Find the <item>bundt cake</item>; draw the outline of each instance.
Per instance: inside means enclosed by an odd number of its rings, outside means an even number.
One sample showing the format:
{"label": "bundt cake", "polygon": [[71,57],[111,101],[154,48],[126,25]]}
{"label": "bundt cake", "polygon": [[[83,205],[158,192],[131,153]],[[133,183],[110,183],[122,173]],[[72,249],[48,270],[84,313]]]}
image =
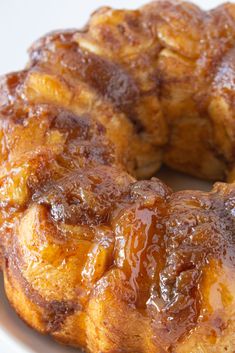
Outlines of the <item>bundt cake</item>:
{"label": "bundt cake", "polygon": [[[49,334],[59,342],[77,347],[93,353],[235,353],[235,185],[235,48],[235,4],[226,4],[206,13],[191,3],[163,0],[157,0],[135,11],[115,10],[107,7],[97,10],[83,29],[53,32],[36,42],[29,51],[30,58],[25,70],[2,77],[0,83],[0,203],[0,261],[7,297],[21,318],[29,325],[43,334]],[[198,177],[217,182],[211,192],[193,191],[174,192],[161,181],[153,177],[162,164]]]}

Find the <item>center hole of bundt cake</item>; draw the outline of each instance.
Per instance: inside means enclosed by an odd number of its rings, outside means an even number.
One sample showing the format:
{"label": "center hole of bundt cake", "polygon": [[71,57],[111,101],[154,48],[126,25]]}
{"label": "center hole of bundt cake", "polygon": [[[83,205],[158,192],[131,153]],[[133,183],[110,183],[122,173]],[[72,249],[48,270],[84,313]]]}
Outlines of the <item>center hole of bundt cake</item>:
{"label": "center hole of bundt cake", "polygon": [[191,190],[196,189],[194,190],[210,191],[212,187],[213,183],[212,181],[208,181],[196,178],[196,177],[191,176],[184,173],[178,172],[169,168],[165,166],[164,166],[157,172],[156,177],[162,180],[163,181],[175,191],[184,190]]}

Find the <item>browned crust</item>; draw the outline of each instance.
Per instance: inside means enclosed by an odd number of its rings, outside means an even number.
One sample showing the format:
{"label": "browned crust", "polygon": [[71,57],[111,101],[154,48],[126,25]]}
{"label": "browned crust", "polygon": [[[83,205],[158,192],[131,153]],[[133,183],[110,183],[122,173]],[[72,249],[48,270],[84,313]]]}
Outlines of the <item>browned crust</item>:
{"label": "browned crust", "polygon": [[6,293],[12,305],[23,320],[38,331],[49,334],[60,342],[82,348],[92,353],[189,353],[233,352],[235,348],[235,325],[234,184],[217,183],[211,192],[185,191],[174,193],[158,179],[136,181],[135,177],[140,178],[152,176],[162,163],[199,177],[213,180],[234,179],[235,134],[234,125],[234,78],[235,6],[226,4],[212,11],[204,12],[192,4],[165,0],[153,2],[136,11],[115,10],[103,8],[94,13],[84,31],[73,30],[51,33],[39,40],[30,50],[30,60],[24,71],[7,75],[0,80],[0,230],[0,265],[4,273]]}

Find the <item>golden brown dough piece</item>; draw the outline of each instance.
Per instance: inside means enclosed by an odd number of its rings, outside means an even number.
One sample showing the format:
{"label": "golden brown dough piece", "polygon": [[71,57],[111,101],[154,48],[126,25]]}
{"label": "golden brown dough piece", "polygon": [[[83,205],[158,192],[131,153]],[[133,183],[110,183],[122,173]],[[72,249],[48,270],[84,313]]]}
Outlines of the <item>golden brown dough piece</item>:
{"label": "golden brown dough piece", "polygon": [[78,347],[93,353],[235,353],[235,184],[216,183],[211,192],[185,191],[174,193],[158,179],[135,180],[150,177],[164,163],[176,169],[204,178],[213,180],[234,179],[235,137],[234,123],[235,105],[235,68],[234,64],[235,32],[235,5],[227,4],[207,13],[192,4],[169,1],[155,1],[136,11],[114,10],[105,7],[97,11],[84,29],[52,33],[39,40],[30,50],[30,61],[24,71],[7,75],[0,81],[0,154],[1,158],[0,175],[0,262],[4,277],[6,293],[15,310],[30,326],[44,334],[49,334],[60,342]]}

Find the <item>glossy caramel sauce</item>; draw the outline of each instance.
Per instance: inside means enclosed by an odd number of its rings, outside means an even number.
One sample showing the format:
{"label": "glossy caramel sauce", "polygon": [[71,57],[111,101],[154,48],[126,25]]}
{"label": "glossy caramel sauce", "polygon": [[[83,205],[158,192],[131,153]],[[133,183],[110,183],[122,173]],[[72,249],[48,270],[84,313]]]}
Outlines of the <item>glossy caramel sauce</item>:
{"label": "glossy caramel sauce", "polygon": [[225,5],[213,11],[205,13],[192,4],[160,1],[152,3],[137,11],[112,10],[107,7],[97,11],[83,31],[73,30],[51,33],[39,40],[30,50],[30,61],[24,71],[7,75],[0,80],[0,266],[4,273],[7,296],[20,316],[30,325],[43,333],[48,333],[60,341],[86,349],[91,352],[172,353],[213,353],[216,346],[232,353],[235,316],[235,243],[235,184],[216,183],[210,193],[193,190],[174,192],[157,178],[150,178],[163,162],[178,170],[211,180],[222,180],[227,176],[234,181],[234,71],[235,11],[233,5]]}

